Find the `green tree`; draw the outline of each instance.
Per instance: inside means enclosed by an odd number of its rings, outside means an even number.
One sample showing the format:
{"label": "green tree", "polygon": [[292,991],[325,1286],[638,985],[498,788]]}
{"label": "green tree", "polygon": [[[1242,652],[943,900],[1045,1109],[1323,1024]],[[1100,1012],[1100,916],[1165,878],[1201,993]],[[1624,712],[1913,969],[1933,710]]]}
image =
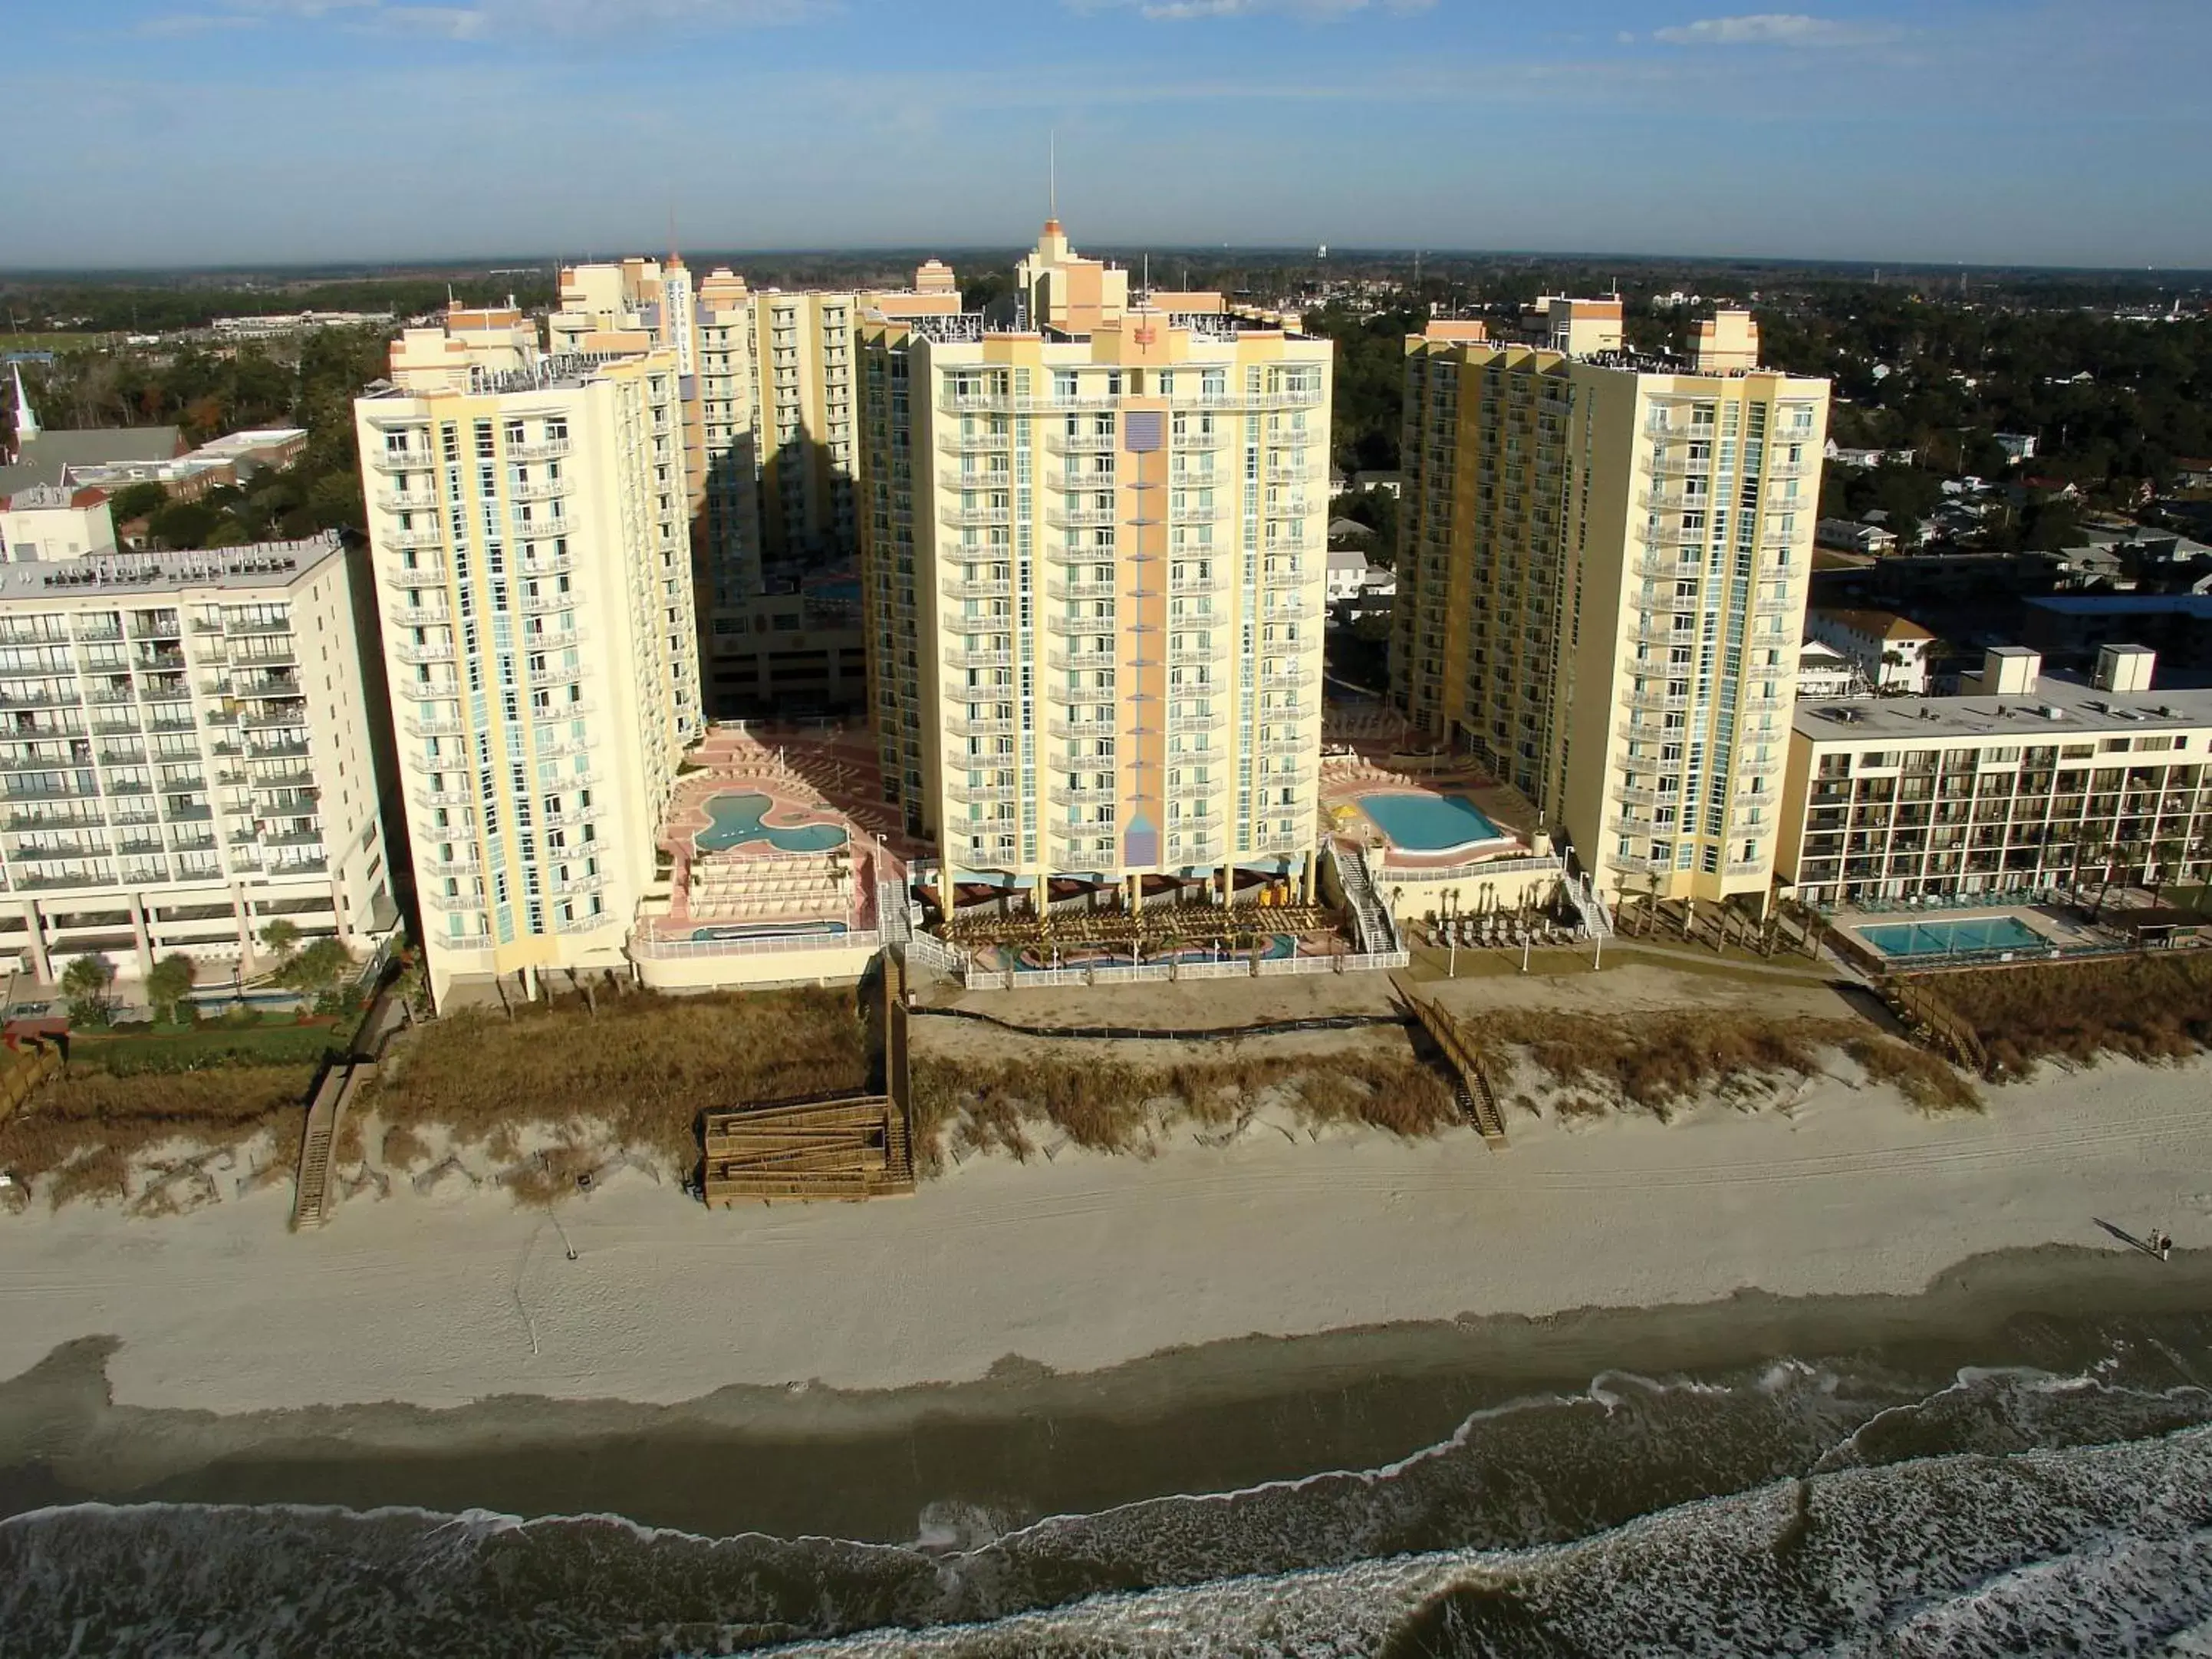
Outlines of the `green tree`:
{"label": "green tree", "polygon": [[180,952],[173,952],[157,960],[144,982],[147,997],[158,1018],[173,1023],[178,1018],[178,1010],[191,989],[197,976],[197,965],[192,958]]}
{"label": "green tree", "polygon": [[303,991],[319,992],[330,988],[352,965],[351,955],[336,938],[319,938],[307,944],[283,971],[281,977],[287,985]]}
{"label": "green tree", "polygon": [[115,967],[104,954],[94,952],[74,958],[64,971],[61,983],[73,1021],[96,1028],[110,1024],[113,1011],[112,987],[116,977]]}
{"label": "green tree", "polygon": [[223,520],[219,509],[203,501],[179,501],[162,507],[149,516],[149,533],[153,541],[163,548],[180,550],[201,548]]}
{"label": "green tree", "polygon": [[297,925],[282,917],[270,921],[260,932],[261,943],[278,958],[280,971],[289,964],[298,946],[300,931]]}
{"label": "green tree", "polygon": [[166,486],[155,482],[142,482],[124,486],[111,495],[109,502],[112,515],[118,526],[137,518],[149,516],[167,504],[168,496]]}

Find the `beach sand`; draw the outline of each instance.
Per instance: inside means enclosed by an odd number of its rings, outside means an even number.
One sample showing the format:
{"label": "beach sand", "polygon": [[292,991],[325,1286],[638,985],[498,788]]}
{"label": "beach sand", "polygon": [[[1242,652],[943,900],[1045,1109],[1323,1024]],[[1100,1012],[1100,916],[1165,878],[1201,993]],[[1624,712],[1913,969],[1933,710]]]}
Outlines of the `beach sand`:
{"label": "beach sand", "polygon": [[2212,1236],[2212,1069],[2112,1064],[1992,1091],[1987,1113],[1927,1117],[1887,1090],[1824,1076],[1755,1113],[1715,1103],[1668,1124],[1626,1112],[1579,1127],[1515,1114],[1510,1148],[1495,1152],[1468,1132],[1409,1143],[1376,1133],[1309,1135],[1261,1118],[1225,1149],[1179,1138],[1147,1159],[1060,1150],[1050,1159],[972,1158],[907,1200],[710,1212],[633,1172],[548,1217],[491,1191],[351,1198],[321,1231],[286,1233],[287,1191],[271,1188],[182,1216],[139,1221],[89,1205],[0,1217],[0,1377],[18,1375],[76,1339],[111,1338],[105,1372],[117,1405],[233,1413],[397,1401],[442,1408],[500,1395],[672,1404],[735,1385],[878,1389],[975,1380],[1008,1365],[1087,1373],[1170,1348],[1401,1323],[1708,1303],[1750,1290],[1784,1297],[1914,1294],[1966,1259],[2056,1243],[2123,1253],[2095,1222],[2169,1229],[2185,1251]]}

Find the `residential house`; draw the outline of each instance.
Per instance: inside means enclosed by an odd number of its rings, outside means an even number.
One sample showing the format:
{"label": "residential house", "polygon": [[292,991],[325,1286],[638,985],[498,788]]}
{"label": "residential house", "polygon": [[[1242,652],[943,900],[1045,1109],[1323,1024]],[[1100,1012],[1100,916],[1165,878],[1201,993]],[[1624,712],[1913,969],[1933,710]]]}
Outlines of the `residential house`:
{"label": "residential house", "polygon": [[1836,648],[1851,659],[1874,689],[1882,695],[1923,695],[1928,689],[1928,657],[1936,637],[1927,629],[1905,617],[1885,611],[1821,608],[1807,611],[1806,626],[1809,637]]}

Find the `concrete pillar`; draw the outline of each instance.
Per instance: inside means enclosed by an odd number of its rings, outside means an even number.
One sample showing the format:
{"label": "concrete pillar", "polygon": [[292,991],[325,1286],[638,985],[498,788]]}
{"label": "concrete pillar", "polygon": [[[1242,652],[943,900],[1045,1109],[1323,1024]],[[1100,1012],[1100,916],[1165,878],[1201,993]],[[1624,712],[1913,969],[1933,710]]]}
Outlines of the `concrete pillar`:
{"label": "concrete pillar", "polygon": [[1228,905],[1231,887],[1233,878],[1233,866],[1224,864],[1218,870],[1217,881],[1209,883],[1209,897],[1214,902],[1224,908]]}
{"label": "concrete pillar", "polygon": [[1034,905],[1036,916],[1041,920],[1049,914],[1049,884],[1048,876],[1042,872],[1036,876],[1034,884]]}
{"label": "concrete pillar", "polygon": [[1141,876],[1133,872],[1126,877],[1126,908],[1128,915],[1133,918],[1139,914],[1141,901]]}
{"label": "concrete pillar", "polygon": [[40,904],[35,899],[25,902],[24,911],[27,930],[27,951],[33,974],[41,982],[50,985],[56,982],[43,934],[43,916]]}
{"label": "concrete pillar", "polygon": [[240,950],[240,975],[241,979],[252,976],[255,970],[254,942],[250,907],[243,884],[234,881],[231,887]]}
{"label": "concrete pillar", "polygon": [[1317,875],[1317,854],[1310,848],[1304,855],[1304,879],[1303,885],[1304,903],[1310,906],[1316,902]]}
{"label": "concrete pillar", "polygon": [[129,906],[141,981],[151,974],[153,957],[143,902],[139,896],[134,893],[129,896]]}

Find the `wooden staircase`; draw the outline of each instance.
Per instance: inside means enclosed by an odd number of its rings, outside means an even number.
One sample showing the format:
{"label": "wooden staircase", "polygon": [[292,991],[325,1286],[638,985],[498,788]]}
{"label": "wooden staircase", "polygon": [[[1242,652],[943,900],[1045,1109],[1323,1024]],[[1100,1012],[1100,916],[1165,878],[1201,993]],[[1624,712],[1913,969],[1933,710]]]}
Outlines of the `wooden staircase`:
{"label": "wooden staircase", "polygon": [[309,1107],[298,1159],[291,1226],[295,1230],[323,1225],[329,1218],[330,1166],[339,1121],[346,1098],[351,1094],[354,1066],[336,1064],[326,1072]]}
{"label": "wooden staircase", "polygon": [[1508,1144],[1503,1113],[1479,1055],[1465,1043],[1451,1020],[1435,1006],[1400,984],[1397,988],[1401,1000],[1408,1007],[1442,1051],[1452,1067],[1450,1077],[1455,1099],[1463,1115],[1492,1149],[1502,1149]]}

